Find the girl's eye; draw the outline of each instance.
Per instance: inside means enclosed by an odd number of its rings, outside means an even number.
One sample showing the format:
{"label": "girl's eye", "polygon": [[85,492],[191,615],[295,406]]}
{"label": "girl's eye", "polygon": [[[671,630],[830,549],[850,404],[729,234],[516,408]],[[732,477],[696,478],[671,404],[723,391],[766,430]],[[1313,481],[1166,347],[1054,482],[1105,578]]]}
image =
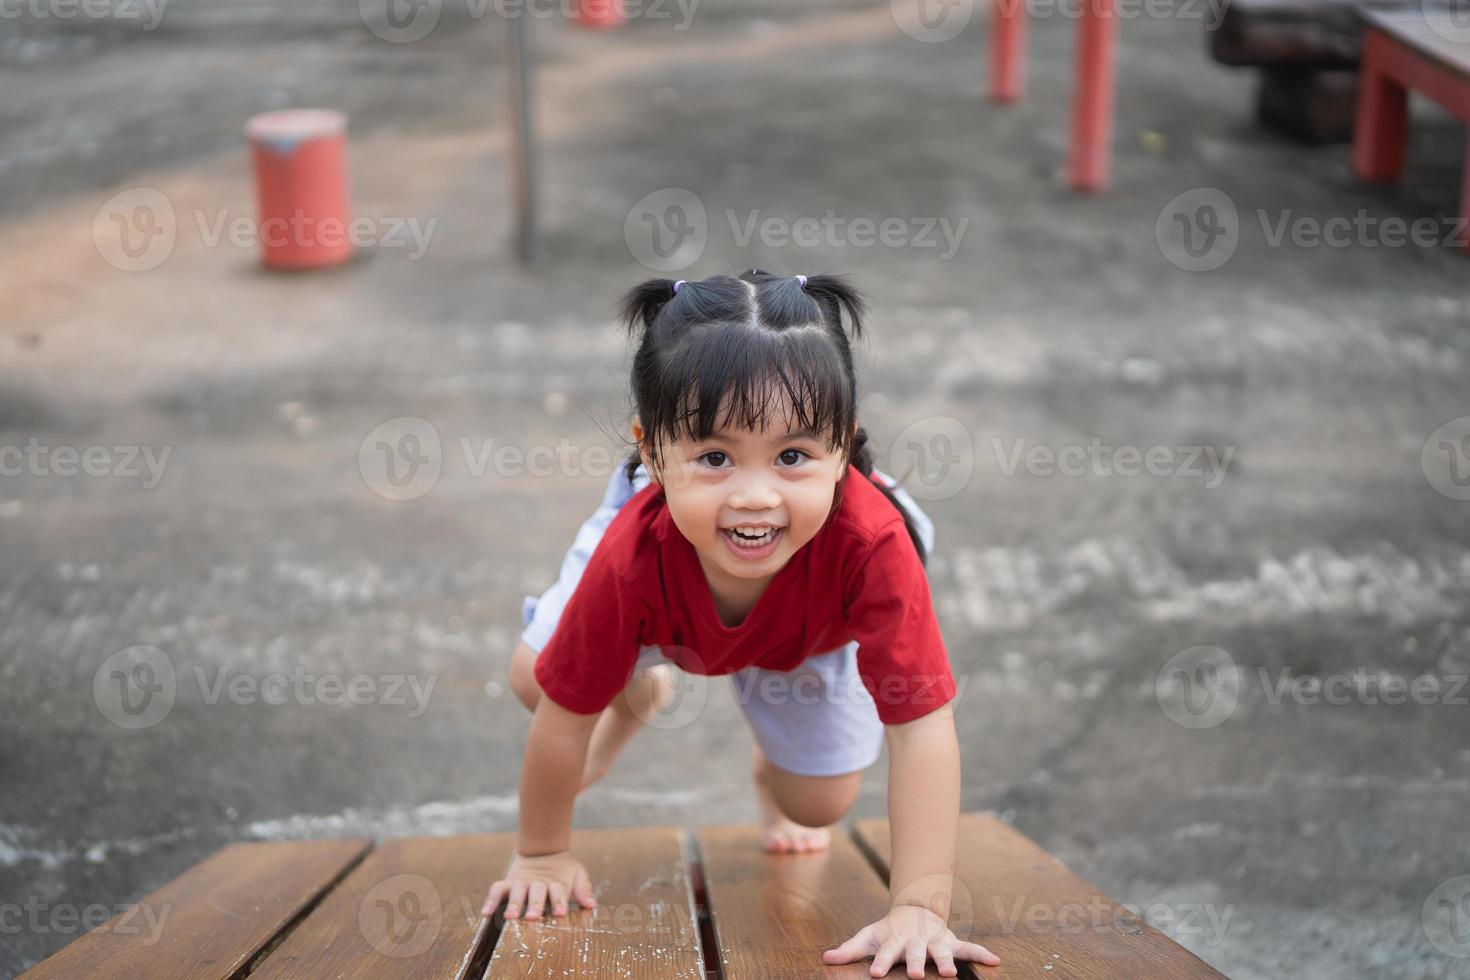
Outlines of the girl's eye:
{"label": "girl's eye", "polygon": [[[810,456],[805,451],[796,449],[786,449],[779,454],[779,458],[785,466],[796,466]],[[711,451],[705,453],[697,458],[701,461],[716,468],[722,468],[729,455],[721,451]]]}

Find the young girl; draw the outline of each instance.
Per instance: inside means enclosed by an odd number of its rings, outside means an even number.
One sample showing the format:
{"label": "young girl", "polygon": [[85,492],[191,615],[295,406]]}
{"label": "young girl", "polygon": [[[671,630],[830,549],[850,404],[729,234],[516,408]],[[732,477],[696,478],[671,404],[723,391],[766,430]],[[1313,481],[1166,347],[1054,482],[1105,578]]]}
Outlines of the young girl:
{"label": "young girl", "polygon": [[923,564],[933,542],[932,523],[890,477],[875,469],[856,417],[856,384],[848,335],[861,336],[863,302],[839,275],[780,277],[754,271],[693,282],[650,279],[628,292],[622,320],[640,338],[632,369],[634,452],[612,478],[600,509],[582,526],[552,588],[523,607],[524,631],[509,668],[512,689],[533,714],[523,765],[516,856],[504,878],[493,883],[482,913],[489,917],[504,899],[506,918],[539,919],[549,898],[553,916],[567,915],[569,897],[588,909],[596,906],[587,869],[568,851],[575,797],[607,772],[625,742],[673,695],[673,667],[704,675],[730,674],[755,742],[752,774],[766,850],[821,850],[859,792],[862,771],[877,760],[885,736],[890,756],[888,807],[893,843],[889,913],[823,956],[829,965],[873,957],[872,975],[881,976],[898,960],[917,978],[931,956],[943,976],[956,976],[955,959],[999,963],[985,947],[959,940],[946,926],[960,792],[959,754],[950,704],[957,691],[932,606]]}

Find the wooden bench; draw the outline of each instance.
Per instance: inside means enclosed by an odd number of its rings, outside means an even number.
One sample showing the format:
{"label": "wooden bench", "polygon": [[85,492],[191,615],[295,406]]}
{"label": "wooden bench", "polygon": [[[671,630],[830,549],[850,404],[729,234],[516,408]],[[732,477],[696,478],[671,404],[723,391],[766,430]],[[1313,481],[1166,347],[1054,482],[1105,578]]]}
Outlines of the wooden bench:
{"label": "wooden bench", "polygon": [[[1396,182],[1402,174],[1408,131],[1408,94],[1411,89],[1429,97],[1462,120],[1470,123],[1470,46],[1463,41],[1465,28],[1452,20],[1450,14],[1426,10],[1413,13],[1364,12],[1367,30],[1364,42],[1353,156],[1355,170],[1364,181]],[[1470,242],[1465,242],[1466,223],[1470,223],[1470,141],[1467,147],[1460,213],[1462,246],[1470,249]]]}
{"label": "wooden bench", "polygon": [[[24,975],[31,980],[59,977],[231,980],[439,978],[576,977],[684,978],[867,977],[870,960],[838,967],[824,967],[820,955],[884,914],[890,839],[886,820],[860,820],[827,851],[798,855],[764,855],[753,827],[720,827],[685,833],[675,828],[575,831],[572,846],[593,877],[600,906],[558,919],[485,921],[478,914],[489,884],[509,863],[515,838],[510,834],[394,840],[375,846],[362,840],[233,844],[145,898],[136,908],[80,938]],[[988,815],[966,814],[961,818],[951,928],[1003,957],[996,969],[962,964],[962,976],[1075,978],[1202,978],[1222,975],[1073,873],[1013,828]]]}
{"label": "wooden bench", "polygon": [[[1220,64],[1237,67],[1258,67],[1262,72],[1256,107],[1259,121],[1268,128],[1310,142],[1345,142],[1352,139],[1364,40],[1372,12],[1402,14],[1416,19],[1451,15],[1457,0],[1228,0],[1218,24],[1208,31],[1211,55]],[[1461,27],[1460,46],[1465,46]]]}

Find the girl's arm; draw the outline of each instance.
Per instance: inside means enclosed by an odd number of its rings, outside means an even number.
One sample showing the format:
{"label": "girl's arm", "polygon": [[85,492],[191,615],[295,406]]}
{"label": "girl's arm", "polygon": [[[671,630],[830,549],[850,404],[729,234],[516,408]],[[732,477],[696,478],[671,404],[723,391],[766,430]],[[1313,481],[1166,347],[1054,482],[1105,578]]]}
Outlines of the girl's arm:
{"label": "girl's arm", "polygon": [[932,958],[942,976],[956,976],[955,958],[998,966],[999,958],[979,944],[960,940],[948,929],[960,794],[960,759],[951,703],[909,722],[885,727],[889,753],[888,811],[891,835],[890,910],[886,918],[868,926],[840,946],[824,953],[824,963],[841,964],[873,956],[873,973],[883,975],[896,963],[906,963],[909,977],[923,977],[925,960]]}
{"label": "girl's arm", "polygon": [[567,916],[569,896],[585,909],[597,906],[587,869],[569,851],[574,806],[584,767],[588,744],[599,713],[579,714],[569,711],[543,694],[534,711],[524,757],[520,784],[517,853],[503,879],[493,882],[481,913],[488,918],[504,898],[506,919],[519,918],[523,907],[526,919],[539,919],[549,900],[553,916]]}
{"label": "girl's arm", "polygon": [[886,736],[890,755],[888,805],[891,839],[890,906],[922,906],[947,917],[951,890],[960,797],[960,758],[951,705],[947,705],[905,724],[886,726]]}
{"label": "girl's arm", "polygon": [[543,694],[533,714],[524,755],[520,785],[517,851],[519,855],[534,856],[565,851],[569,848],[574,806],[585,764],[586,753],[593,729],[600,713],[578,714],[570,711]]}

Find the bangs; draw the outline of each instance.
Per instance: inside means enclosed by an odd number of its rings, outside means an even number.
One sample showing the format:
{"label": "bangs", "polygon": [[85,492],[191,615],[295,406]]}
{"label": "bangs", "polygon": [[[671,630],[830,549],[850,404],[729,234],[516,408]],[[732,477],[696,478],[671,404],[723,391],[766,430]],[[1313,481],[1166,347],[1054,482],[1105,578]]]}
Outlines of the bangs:
{"label": "bangs", "polygon": [[825,441],[829,451],[847,451],[856,413],[849,381],[839,353],[820,325],[799,326],[776,330],[753,329],[741,323],[696,325],[664,362],[661,381],[642,421],[647,432],[654,437],[653,456],[659,464],[658,440],[705,440],[724,428],[808,430]]}

